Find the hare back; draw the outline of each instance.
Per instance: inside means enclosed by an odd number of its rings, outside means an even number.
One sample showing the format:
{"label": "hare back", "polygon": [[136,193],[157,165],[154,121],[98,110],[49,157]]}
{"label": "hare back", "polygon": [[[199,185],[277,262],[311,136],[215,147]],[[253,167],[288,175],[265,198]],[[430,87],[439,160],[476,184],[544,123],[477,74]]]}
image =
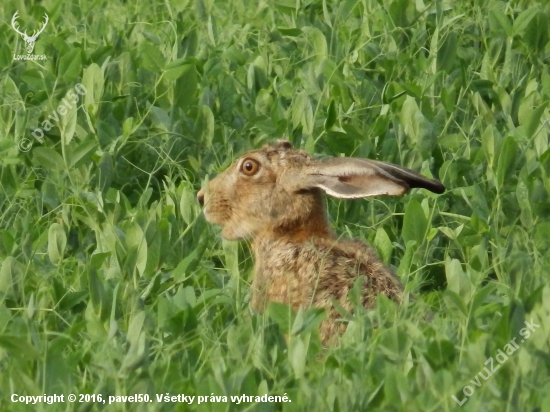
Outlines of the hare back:
{"label": "hare back", "polygon": [[381,293],[396,301],[400,300],[402,287],[396,276],[383,264],[369,245],[357,240],[337,240],[325,238],[313,238],[308,242],[297,243],[287,239],[257,238],[253,243],[256,264],[254,277],[252,283],[252,307],[263,312],[268,302],[273,301],[287,304],[295,310],[301,307],[305,309],[310,306],[323,307],[330,311],[334,310],[331,300],[336,299],[346,310],[353,312],[347,295],[360,275],[364,277],[361,300],[364,306],[368,308],[374,306],[377,296]]}

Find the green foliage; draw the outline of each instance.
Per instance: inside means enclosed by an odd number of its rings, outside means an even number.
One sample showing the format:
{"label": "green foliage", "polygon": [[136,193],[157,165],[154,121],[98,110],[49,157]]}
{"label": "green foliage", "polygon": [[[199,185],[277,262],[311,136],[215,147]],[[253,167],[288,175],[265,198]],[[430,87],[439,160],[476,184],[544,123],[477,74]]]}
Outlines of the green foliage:
{"label": "green foliage", "polygon": [[[46,0],[38,4],[6,0],[0,14],[4,23],[0,48],[0,409],[18,411],[32,407],[10,401],[11,394],[100,394],[104,397],[135,394],[238,395],[288,395],[292,403],[228,403],[178,404],[176,410],[392,411],[463,410],[550,411],[550,257],[550,43],[550,4],[534,0],[417,1],[397,0],[279,0],[267,2],[201,0],[70,2]],[[218,230],[206,224],[194,195],[206,178],[224,169],[240,152],[283,137],[317,155],[368,157],[397,163],[441,179],[449,190],[440,197],[419,189],[401,198],[328,202],[337,232],[370,241],[405,282],[410,302],[398,306],[381,296],[375,309],[340,313],[349,326],[338,348],[322,348],[316,329],[326,314],[313,307],[295,314],[282,304],[272,304],[263,316],[249,310],[249,277],[253,263],[247,245],[221,241]],[[13,60],[13,54],[24,54],[24,42],[8,24],[17,9],[21,28],[35,29],[46,11],[51,21],[37,40],[34,53],[48,56],[44,61]],[[514,337],[520,348],[480,387],[471,382]],[[98,405],[98,410],[172,410],[175,404],[154,403]],[[540,326],[522,343],[519,333],[531,319]],[[475,389],[461,409],[452,397],[463,400],[465,384]],[[91,410],[94,403],[83,403],[74,409]],[[358,302],[357,291],[350,291],[350,302]]]}

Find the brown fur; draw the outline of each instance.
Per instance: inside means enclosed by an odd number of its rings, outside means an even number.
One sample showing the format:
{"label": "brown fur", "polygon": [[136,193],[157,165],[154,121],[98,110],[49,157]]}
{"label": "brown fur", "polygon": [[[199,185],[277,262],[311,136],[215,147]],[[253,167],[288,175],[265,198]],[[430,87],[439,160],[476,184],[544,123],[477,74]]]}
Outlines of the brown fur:
{"label": "brown fur", "polygon": [[[338,322],[339,315],[332,302],[335,298],[346,311],[353,312],[347,295],[359,277],[363,274],[362,302],[367,309],[374,306],[377,296],[381,293],[398,302],[401,298],[402,285],[392,271],[383,264],[369,245],[356,240],[339,240],[330,228],[327,218],[322,194],[324,190],[337,197],[360,197],[378,194],[399,194],[411,187],[425,187],[439,192],[443,186],[404,168],[399,168],[398,177],[388,175],[375,166],[383,166],[384,170],[395,166],[379,162],[363,163],[358,159],[350,159],[349,166],[345,159],[336,158],[327,167],[304,151],[292,149],[288,141],[279,142],[245,154],[198,193],[207,220],[223,227],[221,235],[227,239],[251,239],[255,260],[255,266],[252,284],[252,308],[262,312],[271,301],[287,304],[295,310],[312,306],[326,308],[328,315],[320,327],[321,339],[326,345],[345,330],[345,322]],[[241,166],[245,160],[255,161],[260,167],[256,174],[249,176],[242,172]],[[406,174],[415,174],[406,181],[399,180]],[[339,185],[349,183],[356,186],[342,189]],[[348,194],[363,191],[368,194]]]}

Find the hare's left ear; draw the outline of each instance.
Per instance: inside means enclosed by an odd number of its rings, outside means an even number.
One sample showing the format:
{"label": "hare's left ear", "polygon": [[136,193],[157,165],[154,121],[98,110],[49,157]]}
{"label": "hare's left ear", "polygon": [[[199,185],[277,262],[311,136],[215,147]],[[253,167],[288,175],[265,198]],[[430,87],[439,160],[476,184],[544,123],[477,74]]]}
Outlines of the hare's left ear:
{"label": "hare's left ear", "polygon": [[302,190],[314,187],[324,190],[328,195],[339,198],[356,198],[383,195],[402,195],[411,188],[424,188],[436,193],[444,193],[445,187],[438,181],[427,178],[409,169],[388,163],[356,158],[342,158],[338,157],[320,160],[311,165],[304,168],[295,179],[293,186],[294,190]]}

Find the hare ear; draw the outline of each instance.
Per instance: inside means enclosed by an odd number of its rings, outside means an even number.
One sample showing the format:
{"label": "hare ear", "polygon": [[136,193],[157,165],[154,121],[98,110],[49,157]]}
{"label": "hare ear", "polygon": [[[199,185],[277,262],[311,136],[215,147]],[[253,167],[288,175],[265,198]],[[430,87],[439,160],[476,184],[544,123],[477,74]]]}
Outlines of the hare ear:
{"label": "hare ear", "polygon": [[387,163],[355,158],[329,158],[318,161],[304,170],[300,179],[296,179],[296,185],[300,186],[297,190],[316,187],[324,190],[328,195],[339,198],[356,198],[381,195],[402,195],[411,188],[425,188],[436,193],[443,193],[445,189],[440,182],[425,177],[409,169]]}

